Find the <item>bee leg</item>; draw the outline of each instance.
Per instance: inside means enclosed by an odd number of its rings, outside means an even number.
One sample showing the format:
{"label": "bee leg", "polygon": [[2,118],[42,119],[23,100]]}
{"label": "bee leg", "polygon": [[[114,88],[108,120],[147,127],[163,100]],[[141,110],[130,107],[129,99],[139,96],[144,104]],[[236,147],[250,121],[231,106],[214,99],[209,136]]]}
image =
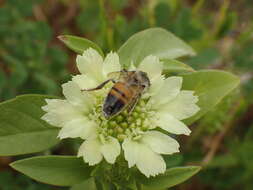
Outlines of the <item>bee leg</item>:
{"label": "bee leg", "polygon": [[115,83],[116,81],[112,79],[109,79],[105,81],[96,87],[95,88],[85,89],[80,90],[83,91],[91,91],[98,90],[104,87],[107,83],[111,81],[111,82]]}

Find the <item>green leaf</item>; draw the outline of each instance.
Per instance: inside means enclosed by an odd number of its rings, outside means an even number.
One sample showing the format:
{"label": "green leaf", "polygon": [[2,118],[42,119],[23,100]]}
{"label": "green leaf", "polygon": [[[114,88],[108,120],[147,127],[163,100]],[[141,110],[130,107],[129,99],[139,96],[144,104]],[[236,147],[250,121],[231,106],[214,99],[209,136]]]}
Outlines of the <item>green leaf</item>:
{"label": "green leaf", "polygon": [[163,64],[163,71],[165,74],[174,73],[191,72],[195,71],[194,70],[193,68],[179,61],[171,59],[164,59],[162,60]]}
{"label": "green leaf", "polygon": [[126,41],[121,47],[118,51],[120,59],[120,63],[124,65],[124,66],[128,66],[132,60],[137,66],[147,55],[154,55],[162,59],[174,59],[182,56],[191,55],[195,55],[194,50],[184,42],[178,38],[173,34],[161,28],[151,28],[146,30],[145,30],[135,34]]}
{"label": "green leaf", "polygon": [[90,178],[88,179],[83,182],[79,184],[77,184],[73,186],[72,186],[70,190],[87,190],[85,189],[90,190],[97,190],[94,178]]}
{"label": "green leaf", "polygon": [[185,167],[176,167],[168,169],[166,171],[164,174],[153,177],[147,178],[143,175],[139,176],[139,182],[142,183],[145,190],[154,190],[168,188],[174,186],[183,182],[191,177],[197,173],[201,168],[202,167],[196,166],[187,166]]}
{"label": "green leaf", "polygon": [[172,155],[163,155],[163,157],[166,163],[166,167],[169,168],[175,167],[179,166],[183,164],[183,155],[181,154],[174,154]]}
{"label": "green leaf", "polygon": [[69,35],[62,35],[58,37],[65,45],[77,53],[81,54],[87,49],[91,47],[92,48],[98,51],[101,56],[104,56],[102,49],[96,44],[93,42],[87,39],[80,37]]}
{"label": "green leaf", "polygon": [[208,48],[200,50],[196,56],[192,57],[188,60],[187,60],[186,64],[190,65],[196,69],[198,69],[197,70],[206,68],[211,65],[216,63],[221,59],[221,55],[218,49],[219,48]]}
{"label": "green leaf", "polygon": [[187,123],[190,124],[198,119],[210,110],[221,101],[222,97],[223,98],[239,85],[240,81],[238,77],[228,72],[215,70],[201,70],[203,71],[199,71],[190,73],[182,74],[183,80],[183,87],[181,87],[185,90],[191,90],[195,91],[195,95],[199,96],[199,101],[196,103],[200,106],[200,111],[192,117],[186,120]]}
{"label": "green leaf", "polygon": [[34,157],[17,161],[10,164],[12,168],[28,176],[37,181],[53,185],[62,186],[71,186],[82,182],[90,177],[91,168],[86,164],[85,164],[83,160],[74,156],[37,156],[39,157]]}
{"label": "green leaf", "polygon": [[3,156],[17,155],[38,152],[45,150],[53,146],[58,143],[57,135],[59,129],[51,126],[45,122],[40,119],[44,113],[41,108],[45,103],[44,99],[47,98],[52,98],[52,97],[40,95],[22,95],[24,96],[19,96],[11,100],[1,103],[0,106],[1,113],[0,114],[0,155]]}

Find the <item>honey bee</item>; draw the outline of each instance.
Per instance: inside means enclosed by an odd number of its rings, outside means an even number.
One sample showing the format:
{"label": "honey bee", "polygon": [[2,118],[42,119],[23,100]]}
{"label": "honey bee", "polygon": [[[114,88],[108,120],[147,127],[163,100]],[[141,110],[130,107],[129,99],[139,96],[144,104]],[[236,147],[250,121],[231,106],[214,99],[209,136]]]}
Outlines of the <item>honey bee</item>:
{"label": "honey bee", "polygon": [[[127,112],[130,114],[133,110],[138,101],[143,93],[144,92],[150,87],[150,81],[148,77],[147,73],[140,71],[128,71],[124,69],[123,70],[116,72],[109,73],[109,76],[113,76],[117,75],[117,77],[109,77],[111,78],[98,85],[97,87],[89,89],[85,89],[82,91],[91,91],[98,90],[102,88],[109,82],[113,82],[114,84],[112,88],[110,90],[104,101],[103,108],[102,107],[104,117],[108,119],[120,113],[127,108]],[[114,79],[117,78],[117,80]]]}

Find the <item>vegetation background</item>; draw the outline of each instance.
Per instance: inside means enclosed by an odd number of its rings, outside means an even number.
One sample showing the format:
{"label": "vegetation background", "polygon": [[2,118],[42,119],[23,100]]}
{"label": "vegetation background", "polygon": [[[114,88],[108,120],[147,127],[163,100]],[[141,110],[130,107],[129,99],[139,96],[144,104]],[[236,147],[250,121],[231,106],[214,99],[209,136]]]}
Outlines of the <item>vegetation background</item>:
{"label": "vegetation background", "polygon": [[[187,0],[183,1],[177,0],[96,0],[92,1],[84,0],[0,0],[0,102],[14,97],[19,94],[34,93],[57,95],[61,95],[60,84],[70,79],[71,75],[77,73],[75,62],[76,54],[65,48],[56,36],[63,34],[71,34],[85,37],[99,44],[105,52],[118,49],[122,43],[134,33],[149,27],[162,27],[172,32],[190,44],[199,53],[194,57],[182,60],[196,69],[220,69],[232,72],[241,77],[241,86],[228,96],[213,110],[191,127],[193,134],[189,137],[180,137],[181,153],[169,157],[165,160],[172,166],[194,164],[202,165],[203,169],[199,174],[186,182],[174,188],[178,190],[223,190],[232,189],[253,190],[253,70],[253,0]],[[7,190],[50,190],[51,186],[40,184],[10,169],[9,163],[24,156],[17,157],[0,157],[0,190]],[[39,154],[74,154],[72,141],[65,141],[51,151]],[[56,187],[53,189],[65,189]]]}

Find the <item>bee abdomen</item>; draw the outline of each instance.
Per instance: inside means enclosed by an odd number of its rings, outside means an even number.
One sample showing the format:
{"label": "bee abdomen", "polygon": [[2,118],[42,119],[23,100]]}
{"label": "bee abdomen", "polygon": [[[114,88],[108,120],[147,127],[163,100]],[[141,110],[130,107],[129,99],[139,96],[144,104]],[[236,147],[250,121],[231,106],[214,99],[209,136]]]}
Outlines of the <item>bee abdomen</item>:
{"label": "bee abdomen", "polygon": [[117,82],[112,88],[111,92],[113,93],[115,92],[117,97],[120,96],[118,97],[124,100],[122,101],[128,101],[130,98],[131,100],[131,98],[133,94],[132,89],[124,83],[120,82]]}
{"label": "bee abdomen", "polygon": [[115,115],[121,111],[123,110],[123,109],[128,103],[131,98],[132,94],[131,89],[128,88],[125,84],[121,82],[117,82],[112,88],[106,98],[104,103],[103,110],[105,117],[107,117],[107,118]]}
{"label": "bee abdomen", "polygon": [[122,110],[125,105],[125,102],[121,99],[120,99],[111,93],[110,92],[106,98],[105,103],[104,101],[103,111],[106,118],[110,117],[118,113]]}

